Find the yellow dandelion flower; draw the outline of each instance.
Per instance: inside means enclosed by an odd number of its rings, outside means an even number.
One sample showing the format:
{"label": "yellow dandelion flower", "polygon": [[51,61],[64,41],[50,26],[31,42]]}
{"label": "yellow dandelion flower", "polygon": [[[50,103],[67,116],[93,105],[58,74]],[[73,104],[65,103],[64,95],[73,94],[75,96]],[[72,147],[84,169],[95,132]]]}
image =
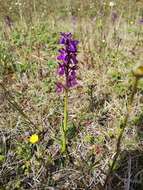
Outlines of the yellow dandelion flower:
{"label": "yellow dandelion flower", "polygon": [[34,144],[38,142],[39,140],[39,138],[37,134],[35,134],[31,135],[31,137],[29,138],[29,142],[32,144]]}

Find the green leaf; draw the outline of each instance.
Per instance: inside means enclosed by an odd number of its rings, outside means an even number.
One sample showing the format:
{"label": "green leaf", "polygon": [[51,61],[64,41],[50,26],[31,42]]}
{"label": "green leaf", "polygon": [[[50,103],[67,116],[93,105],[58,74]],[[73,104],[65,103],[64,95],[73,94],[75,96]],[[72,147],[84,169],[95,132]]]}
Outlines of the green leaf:
{"label": "green leaf", "polygon": [[4,155],[0,155],[0,162],[3,162],[5,160],[5,156]]}

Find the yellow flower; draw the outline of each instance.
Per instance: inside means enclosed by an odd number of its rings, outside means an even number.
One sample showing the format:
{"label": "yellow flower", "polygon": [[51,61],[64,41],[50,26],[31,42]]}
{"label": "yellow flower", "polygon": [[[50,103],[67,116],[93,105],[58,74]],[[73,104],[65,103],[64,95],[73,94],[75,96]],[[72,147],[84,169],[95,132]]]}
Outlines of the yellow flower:
{"label": "yellow flower", "polygon": [[133,25],[135,23],[132,21],[130,21],[130,24]]}
{"label": "yellow flower", "polygon": [[143,76],[143,66],[140,66],[135,69],[133,71],[134,76],[138,78],[142,78]]}
{"label": "yellow flower", "polygon": [[37,143],[39,140],[39,138],[37,134],[35,134],[31,135],[31,137],[29,139],[30,143],[33,144]]}

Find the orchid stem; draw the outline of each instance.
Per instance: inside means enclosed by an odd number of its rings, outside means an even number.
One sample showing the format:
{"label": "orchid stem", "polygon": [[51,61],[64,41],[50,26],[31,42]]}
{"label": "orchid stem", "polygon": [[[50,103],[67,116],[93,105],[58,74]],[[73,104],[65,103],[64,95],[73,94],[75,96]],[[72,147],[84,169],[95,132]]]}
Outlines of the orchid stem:
{"label": "orchid stem", "polygon": [[68,91],[66,88],[65,90],[64,105],[64,118],[63,129],[62,134],[63,132],[62,145],[62,151],[63,153],[67,151],[67,135],[66,137],[67,130],[68,116]]}

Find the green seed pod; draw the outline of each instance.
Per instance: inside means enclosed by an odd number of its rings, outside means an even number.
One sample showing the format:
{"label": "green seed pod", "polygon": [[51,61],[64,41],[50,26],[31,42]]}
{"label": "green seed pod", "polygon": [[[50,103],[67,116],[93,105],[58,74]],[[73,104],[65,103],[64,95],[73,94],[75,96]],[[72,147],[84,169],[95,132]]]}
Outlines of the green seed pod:
{"label": "green seed pod", "polygon": [[132,71],[134,76],[137,78],[142,78],[143,76],[143,66],[139,66]]}

